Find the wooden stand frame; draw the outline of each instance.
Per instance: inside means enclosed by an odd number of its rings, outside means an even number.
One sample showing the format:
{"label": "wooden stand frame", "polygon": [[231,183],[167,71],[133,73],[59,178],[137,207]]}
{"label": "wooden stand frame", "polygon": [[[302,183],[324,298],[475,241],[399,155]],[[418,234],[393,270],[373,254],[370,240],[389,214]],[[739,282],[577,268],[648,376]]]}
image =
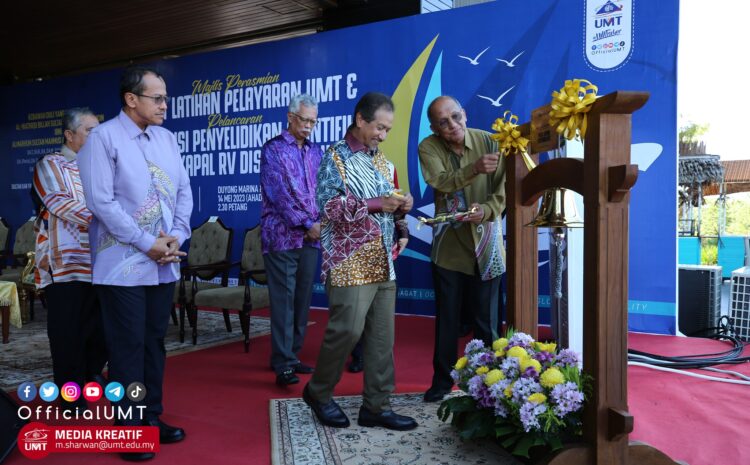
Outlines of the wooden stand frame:
{"label": "wooden stand frame", "polygon": [[[536,212],[536,202],[547,188],[562,187],[581,193],[584,198],[584,245],[583,370],[593,378],[593,395],[588,399],[584,412],[584,443],[571,445],[538,463],[553,465],[648,465],[675,464],[668,456],[648,445],[628,442],[628,435],[633,429],[633,417],[627,412],[627,339],[629,191],[637,179],[638,167],[630,163],[631,131],[631,114],[643,106],[649,98],[649,93],[618,91],[599,98],[588,113],[588,125],[584,145],[584,159],[563,158],[550,160],[529,172],[519,155],[508,158],[506,188],[508,252],[507,296],[508,324],[537,338],[537,311],[537,232],[535,228],[522,226],[532,220]],[[528,122],[520,128],[526,136],[532,131]]]}

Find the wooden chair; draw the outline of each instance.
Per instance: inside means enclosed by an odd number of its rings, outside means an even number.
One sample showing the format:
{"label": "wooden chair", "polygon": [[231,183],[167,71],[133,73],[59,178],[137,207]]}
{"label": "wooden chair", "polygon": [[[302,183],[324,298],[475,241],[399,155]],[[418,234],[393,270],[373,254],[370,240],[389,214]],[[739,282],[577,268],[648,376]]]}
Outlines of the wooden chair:
{"label": "wooden chair", "polygon": [[2,275],[2,270],[5,268],[7,259],[9,254],[10,236],[10,227],[4,218],[0,217],[0,275]]}
{"label": "wooden chair", "polygon": [[232,264],[233,266],[240,265],[239,285],[235,287],[226,287],[203,290],[196,293],[194,302],[196,306],[212,307],[226,309],[234,309],[238,310],[244,338],[244,345],[245,353],[249,352],[250,335],[249,331],[250,313],[253,309],[268,307],[270,303],[268,288],[264,287],[267,282],[262,254],[260,234],[260,224],[251,229],[246,229],[241,262]]}
{"label": "wooden chair", "polygon": [[[194,304],[194,298],[199,291],[228,286],[228,276],[231,263],[231,247],[233,235],[232,229],[225,226],[220,219],[213,217],[192,230],[186,265],[181,268],[181,278],[179,284],[175,289],[174,302],[180,305],[180,341],[184,342],[186,311],[192,330],[192,338],[193,344],[197,344],[197,308]],[[232,331],[228,311],[224,309],[224,318],[227,331]],[[220,276],[220,283],[210,281]]]}
{"label": "wooden chair", "polygon": [[[13,245],[12,254],[5,254],[9,257],[11,262],[10,267],[3,268],[0,272],[0,280],[5,281],[12,281],[16,283],[21,301],[22,315],[28,315],[29,319],[34,320],[34,303],[37,293],[34,285],[25,284],[22,280],[26,266],[35,251],[36,235],[34,228],[34,219],[31,219],[17,229]],[[8,227],[3,221],[3,228]],[[0,232],[0,241],[2,237]]]}

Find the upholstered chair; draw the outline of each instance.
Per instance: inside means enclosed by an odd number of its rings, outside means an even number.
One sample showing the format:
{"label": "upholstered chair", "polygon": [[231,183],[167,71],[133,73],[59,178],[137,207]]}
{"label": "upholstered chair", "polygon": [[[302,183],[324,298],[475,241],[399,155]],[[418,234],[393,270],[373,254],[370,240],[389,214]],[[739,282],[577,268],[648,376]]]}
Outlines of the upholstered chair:
{"label": "upholstered chair", "polygon": [[[194,297],[201,290],[218,288],[227,286],[231,261],[231,247],[233,235],[232,229],[225,226],[220,219],[213,217],[192,230],[186,263],[181,269],[181,279],[175,290],[174,301],[180,305],[180,341],[184,343],[185,327],[185,314],[187,313],[189,322],[192,327],[192,337],[193,345],[197,343],[198,330],[197,325],[197,308],[194,304]],[[223,309],[224,318],[227,331],[231,331],[231,324],[229,318],[228,310]]]}
{"label": "upholstered chair", "polygon": [[260,235],[260,225],[250,229],[246,230],[241,261],[240,264],[239,285],[234,287],[223,287],[203,290],[199,290],[195,296],[194,302],[197,307],[212,307],[226,309],[238,310],[242,330],[244,337],[244,346],[245,352],[249,352],[250,336],[249,327],[251,310],[269,306],[269,294],[266,286],[267,282],[262,254]]}

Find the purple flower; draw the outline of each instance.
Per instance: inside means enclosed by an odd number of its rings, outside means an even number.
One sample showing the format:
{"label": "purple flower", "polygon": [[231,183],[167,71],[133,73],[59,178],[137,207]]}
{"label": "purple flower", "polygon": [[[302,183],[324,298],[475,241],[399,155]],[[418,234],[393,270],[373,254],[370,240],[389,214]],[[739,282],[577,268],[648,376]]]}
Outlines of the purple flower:
{"label": "purple flower", "polygon": [[581,408],[584,400],[583,394],[575,383],[571,382],[567,382],[565,383],[556,385],[551,392],[551,398],[554,405],[553,410],[558,417],[562,418],[569,413],[577,411]]}
{"label": "purple flower", "polygon": [[556,362],[561,365],[566,366],[577,367],[579,363],[579,359],[578,354],[574,351],[570,349],[562,349],[558,354],[556,358]]}
{"label": "purple flower", "polygon": [[518,377],[519,373],[519,360],[515,357],[505,358],[501,363],[500,368],[503,372],[506,378],[511,379]]}
{"label": "purple flower", "polygon": [[527,350],[531,349],[534,341],[532,337],[526,333],[520,332],[516,332],[509,340],[508,345],[506,351],[510,348],[516,346],[520,346]]}
{"label": "purple flower", "polygon": [[471,353],[484,348],[485,346],[483,341],[478,339],[474,339],[467,343],[467,344],[465,348],[465,355],[470,355]]}
{"label": "purple flower", "polygon": [[460,379],[460,375],[458,371],[454,369],[450,373],[451,378],[452,378],[455,383],[458,383]]}
{"label": "purple flower", "polygon": [[555,357],[556,356],[552,353],[544,351],[540,351],[542,352],[537,352],[532,355],[533,358],[540,362],[543,366],[552,363]]}
{"label": "purple flower", "polygon": [[488,366],[493,363],[494,363],[496,359],[493,353],[484,351],[470,356],[469,363],[473,370],[482,366]]}
{"label": "purple flower", "polygon": [[538,382],[531,378],[520,378],[514,383],[512,390],[512,400],[518,404],[523,404],[531,394],[542,392],[542,386]]}
{"label": "purple flower", "polygon": [[467,381],[468,392],[475,400],[479,400],[480,395],[479,391],[484,385],[483,379],[481,375],[476,375],[471,378]]}
{"label": "purple flower", "polygon": [[547,410],[546,404],[537,404],[530,402],[525,402],[520,409],[519,413],[521,422],[526,432],[529,432],[533,429],[539,429],[540,427],[538,416]]}
{"label": "purple flower", "polygon": [[522,378],[527,378],[538,379],[539,375],[539,374],[533,366],[531,366],[526,368],[526,369],[521,375]]}
{"label": "purple flower", "polygon": [[479,407],[490,408],[495,408],[495,400],[487,387],[484,383],[484,377],[480,375],[476,375],[468,381],[468,393],[476,400]]}

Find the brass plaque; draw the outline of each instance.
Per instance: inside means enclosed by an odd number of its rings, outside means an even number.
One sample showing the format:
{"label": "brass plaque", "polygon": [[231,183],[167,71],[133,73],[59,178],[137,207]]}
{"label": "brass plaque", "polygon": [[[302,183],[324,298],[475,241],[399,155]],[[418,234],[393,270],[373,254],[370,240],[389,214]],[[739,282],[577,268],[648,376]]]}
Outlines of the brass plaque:
{"label": "brass plaque", "polygon": [[551,110],[551,105],[546,105],[532,111],[531,121],[530,140],[531,147],[529,153],[537,153],[551,151],[558,147],[558,139],[556,131],[550,126],[549,119],[549,113]]}

